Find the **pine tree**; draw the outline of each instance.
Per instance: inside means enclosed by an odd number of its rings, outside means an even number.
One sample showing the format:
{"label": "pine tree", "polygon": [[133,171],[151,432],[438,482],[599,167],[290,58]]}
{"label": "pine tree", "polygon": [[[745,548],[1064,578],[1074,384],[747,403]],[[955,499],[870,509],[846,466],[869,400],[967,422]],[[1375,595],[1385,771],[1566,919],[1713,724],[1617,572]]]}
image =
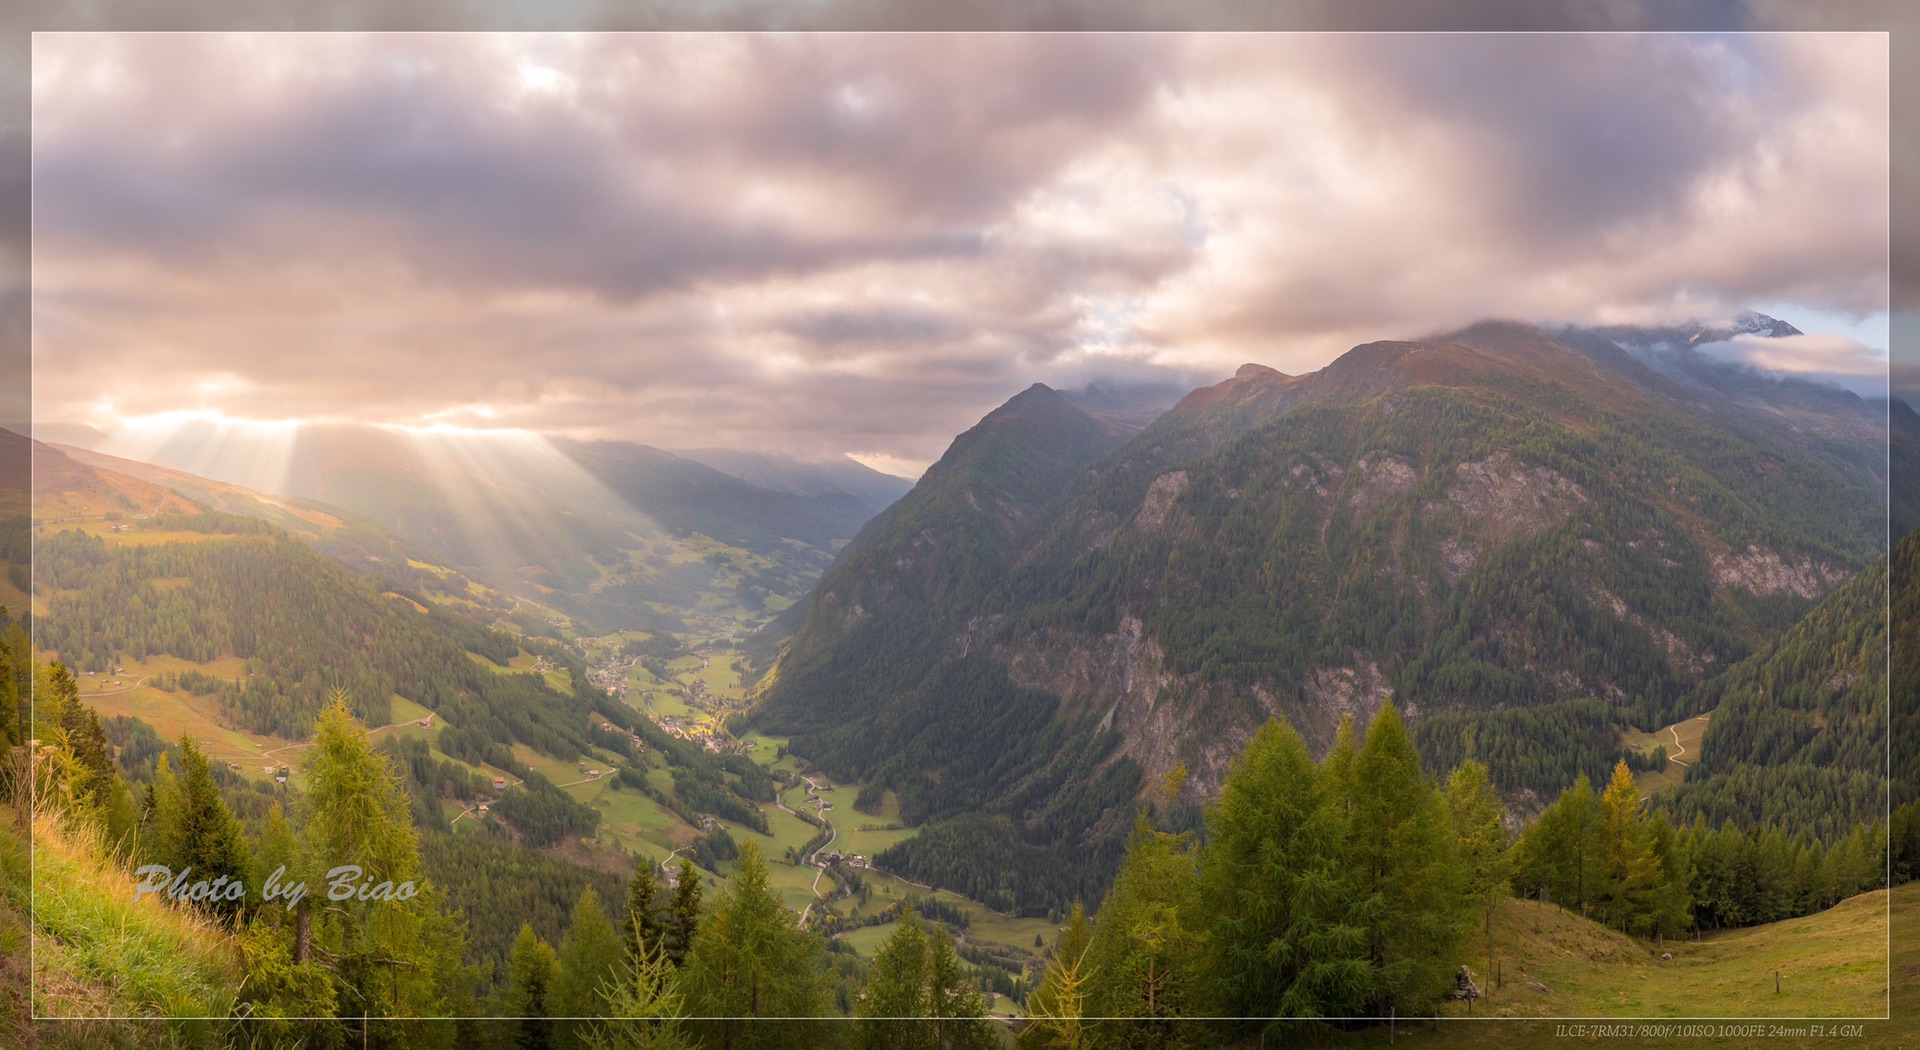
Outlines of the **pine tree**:
{"label": "pine tree", "polygon": [[[644,857],[637,863],[629,885],[622,934],[625,950],[637,959],[662,944],[665,930],[657,911],[658,883],[652,861]],[[693,911],[697,917],[697,899]]]}
{"label": "pine tree", "polygon": [[684,987],[694,1016],[729,1019],[704,1024],[705,1041],[726,1050],[786,1047],[806,1042],[818,1033],[804,1022],[748,1021],[757,1018],[802,1018],[824,1016],[829,1002],[823,971],[823,949],[816,936],[797,928],[797,917],[768,887],[766,866],[755,843],[745,842],[731,884],[717,894],[710,914],[701,922],[684,965]]}
{"label": "pine tree", "polygon": [[[614,979],[625,950],[594,889],[588,888],[582,892],[558,951],[558,970],[552,984],[550,999],[552,1017],[583,1018],[600,1016],[606,1007],[601,995],[602,986]],[[582,1044],[586,1027],[578,1021],[561,1023],[556,1044],[569,1050]]]}
{"label": "pine tree", "polygon": [[553,948],[535,934],[530,924],[523,924],[509,955],[508,982],[505,997],[507,1015],[518,1019],[515,1041],[516,1050],[547,1050],[552,1046],[551,993],[558,966],[557,958]]}
{"label": "pine tree", "polygon": [[[185,775],[181,793],[175,872],[191,870],[190,881],[208,880],[219,885],[230,879],[244,882],[250,868],[238,821],[227,807],[213,779],[209,763],[190,737],[180,740]],[[224,895],[207,904],[210,910],[230,921],[240,912],[245,900],[226,900]]]}
{"label": "pine tree", "polygon": [[669,961],[676,967],[684,966],[702,920],[700,876],[690,860],[682,858],[677,874],[673,898],[662,933]]}

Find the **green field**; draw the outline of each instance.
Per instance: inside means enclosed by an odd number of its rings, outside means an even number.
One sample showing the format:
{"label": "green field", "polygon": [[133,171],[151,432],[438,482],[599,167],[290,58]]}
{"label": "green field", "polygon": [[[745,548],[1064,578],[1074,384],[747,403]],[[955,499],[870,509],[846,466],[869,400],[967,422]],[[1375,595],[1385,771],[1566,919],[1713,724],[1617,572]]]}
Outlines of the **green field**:
{"label": "green field", "polygon": [[1635,780],[1645,798],[1664,788],[1679,784],[1685,778],[1686,768],[1699,758],[1700,743],[1711,714],[1703,714],[1650,733],[1622,732],[1622,745],[1644,755],[1651,755],[1656,747],[1665,747],[1670,760],[1665,770],[1635,773]]}
{"label": "green field", "polygon": [[[1888,985],[1888,893],[1882,891],[1856,896],[1823,913],[1764,926],[1712,934],[1698,941],[1668,941],[1662,949],[1602,928],[1556,906],[1520,900],[1503,901],[1495,917],[1495,953],[1502,979],[1475,1011],[1499,1016],[1730,1017],[1859,1017],[1884,1015]],[[1477,973],[1486,970],[1483,953],[1472,965]]]}

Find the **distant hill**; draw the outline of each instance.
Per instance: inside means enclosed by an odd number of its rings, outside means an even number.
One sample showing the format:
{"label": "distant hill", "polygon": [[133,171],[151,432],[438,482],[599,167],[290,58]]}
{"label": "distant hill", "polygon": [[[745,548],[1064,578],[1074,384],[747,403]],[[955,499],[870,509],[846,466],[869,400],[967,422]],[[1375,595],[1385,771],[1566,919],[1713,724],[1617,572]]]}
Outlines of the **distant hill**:
{"label": "distant hill", "polygon": [[[1184,767],[1183,806],[1206,799],[1260,721],[1283,716],[1323,749],[1343,714],[1364,720],[1389,696],[1401,706],[1434,769],[1477,756],[1521,813],[1536,807],[1582,772],[1601,779],[1618,756],[1621,725],[1666,725],[1704,682],[1773,641],[1884,548],[1884,432],[1858,397],[1824,389],[1763,390],[1801,422],[1785,424],[1755,405],[1736,375],[1723,390],[1679,383],[1609,342],[1492,321],[1422,341],[1365,343],[1309,376],[1250,365],[1226,382],[1194,392],[1130,439],[1009,441],[1004,420],[1044,414],[1047,427],[1096,434],[1091,417],[1028,391],[969,431],[894,509],[865,529],[817,589],[759,716],[832,773],[889,782],[912,818],[1001,821],[1000,839],[1039,851],[1019,861],[1034,901],[1072,893],[1064,851],[1101,852],[1124,832],[1135,792]],[[956,825],[903,846],[910,878],[948,873],[983,831]]]}
{"label": "distant hill", "polygon": [[[641,445],[619,442],[584,443],[522,435],[419,435],[368,426],[309,425],[290,432],[279,446],[242,448],[214,424],[191,423],[137,461],[68,446],[64,455],[182,495],[196,503],[273,521],[362,570],[414,558],[458,570],[470,577],[583,618],[599,628],[680,629],[683,615],[660,607],[690,610],[714,593],[738,602],[749,619],[798,599],[879,505],[838,490],[806,495],[758,487],[707,466]],[[88,496],[69,484],[80,507]]]}
{"label": "distant hill", "polygon": [[806,461],[767,454],[730,449],[700,448],[672,450],[675,455],[701,463],[760,488],[805,497],[839,494],[849,495],[867,505],[876,515],[913,488],[914,480],[882,473],[850,459],[831,461]]}

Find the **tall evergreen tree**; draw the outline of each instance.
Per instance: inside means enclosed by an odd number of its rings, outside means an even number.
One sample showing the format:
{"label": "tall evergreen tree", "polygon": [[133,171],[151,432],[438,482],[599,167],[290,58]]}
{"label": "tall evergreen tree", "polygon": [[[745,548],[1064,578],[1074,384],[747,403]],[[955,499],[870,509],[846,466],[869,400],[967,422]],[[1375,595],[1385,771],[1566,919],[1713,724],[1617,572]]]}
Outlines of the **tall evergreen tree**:
{"label": "tall evergreen tree", "polygon": [[864,1019],[856,1030],[857,1045],[874,1050],[986,1050],[999,1044],[995,1032],[986,1021],[986,1000],[967,978],[948,933],[923,924],[911,907],[903,909],[894,931],[876,954],[858,1014]]}
{"label": "tall evergreen tree", "polygon": [[702,920],[700,875],[690,860],[683,858],[677,870],[673,897],[662,933],[668,959],[676,967],[684,966]]}
{"label": "tall evergreen tree", "polygon": [[1297,732],[1283,723],[1271,720],[1261,728],[1223,784],[1218,802],[1207,814],[1208,841],[1198,860],[1196,920],[1201,932],[1198,980],[1210,992],[1209,1014],[1230,1017],[1308,1017],[1356,1013],[1365,1003],[1372,981],[1367,938],[1353,910],[1356,889],[1344,862],[1347,799],[1332,788],[1350,780],[1338,766],[1323,779]]}
{"label": "tall evergreen tree", "polygon": [[657,899],[659,888],[654,865],[650,859],[642,856],[629,883],[625,918],[622,931],[623,944],[628,954],[638,959],[654,949],[662,946],[665,930],[658,913]]}
{"label": "tall evergreen tree", "polygon": [[153,775],[148,785],[142,821],[141,855],[151,862],[173,867],[180,850],[181,825],[183,809],[180,788],[168,756],[164,751],[155,756]]}
{"label": "tall evergreen tree", "polygon": [[[564,1018],[586,1018],[599,1016],[606,1010],[601,988],[614,979],[621,964],[624,950],[619,937],[593,889],[589,888],[582,892],[558,951],[558,969],[551,987],[550,1003],[552,1016]],[[556,1043],[564,1050],[573,1050],[583,1044],[586,1027],[580,1020],[560,1022]]]}
{"label": "tall evergreen tree", "polygon": [[797,928],[797,917],[767,885],[767,870],[756,843],[745,842],[730,885],[717,894],[710,914],[701,922],[684,965],[684,985],[693,1016],[724,1019],[701,1023],[702,1042],[726,1050],[789,1047],[808,1041],[819,1033],[804,1022],[767,1020],[749,1024],[751,1019],[786,1019],[824,1016],[829,1005],[822,946],[816,936]]}
{"label": "tall evergreen tree", "polygon": [[[239,880],[244,883],[250,869],[239,823],[227,807],[212,776],[209,763],[190,736],[180,741],[185,778],[181,788],[181,807],[174,871],[191,870],[191,881]],[[230,921],[241,911],[245,899],[228,900],[222,895],[206,906]]]}
{"label": "tall evergreen tree", "polygon": [[1511,860],[1504,822],[1505,808],[1489,783],[1486,766],[1471,759],[1454,770],[1449,779],[1445,797],[1446,806],[1466,876],[1467,892],[1482,914],[1487,953],[1487,974],[1493,972],[1493,913],[1498,902],[1510,895]]}
{"label": "tall evergreen tree", "polygon": [[552,947],[535,934],[530,924],[523,924],[510,953],[505,1003],[507,1015],[518,1019],[515,1038],[515,1050],[548,1050],[553,1045],[552,1006],[552,989],[558,969],[557,957]]}
{"label": "tall evergreen tree", "polygon": [[1536,896],[1585,916],[1591,904],[1591,890],[1598,874],[1599,804],[1590,782],[1583,773],[1524,832],[1516,850],[1514,873],[1515,891],[1525,896]]}
{"label": "tall evergreen tree", "polygon": [[1130,840],[1127,857],[1101,909],[1088,955],[1090,970],[1088,995],[1090,1014],[1104,1018],[1135,1018],[1139,1021],[1102,1021],[1092,1030],[1094,1046],[1163,1047],[1173,1044],[1177,1030],[1171,1019],[1194,1013],[1196,942],[1193,929],[1195,862],[1184,837],[1154,831],[1142,813]]}
{"label": "tall evergreen tree", "polygon": [[1649,839],[1637,787],[1625,760],[1617,762],[1609,786],[1602,796],[1599,811],[1599,878],[1595,888],[1596,918],[1606,926],[1633,933],[1643,918],[1651,913],[1652,900],[1661,871]]}
{"label": "tall evergreen tree", "polygon": [[1435,789],[1421,774],[1419,760],[1393,704],[1388,703],[1376,714],[1354,764],[1355,789],[1347,861],[1348,871],[1363,881],[1363,896],[1373,897],[1366,937],[1377,983],[1370,1004],[1378,1013],[1427,1011],[1451,991],[1471,908],[1451,826]]}
{"label": "tall evergreen tree", "polygon": [[[305,764],[307,786],[300,853],[313,871],[330,872],[355,892],[335,901],[328,883],[311,884],[293,935],[297,946],[307,942],[306,925],[311,922],[312,953],[328,958],[342,1015],[380,1018],[460,1015],[469,1010],[473,973],[459,962],[465,946],[465,930],[445,911],[443,895],[424,879],[407,799],[396,772],[367,739],[347,696],[337,690],[317,721]],[[396,1022],[351,1029],[347,1037],[396,1046],[448,1044],[455,1035],[451,1026],[407,1026]],[[411,882],[417,895],[405,900],[391,896]],[[296,962],[307,956],[304,947],[295,949]]]}

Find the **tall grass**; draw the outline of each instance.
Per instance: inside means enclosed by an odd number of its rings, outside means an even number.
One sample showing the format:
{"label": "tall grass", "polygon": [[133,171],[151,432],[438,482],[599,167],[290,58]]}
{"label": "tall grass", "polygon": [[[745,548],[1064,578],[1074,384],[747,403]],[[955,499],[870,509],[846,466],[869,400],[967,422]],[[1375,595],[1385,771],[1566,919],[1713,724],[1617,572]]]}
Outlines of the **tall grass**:
{"label": "tall grass", "polygon": [[214,920],[154,895],[135,901],[133,877],[91,826],[74,824],[47,810],[33,820],[34,1007],[38,1017],[146,1017],[167,1019],[230,1016],[243,975],[242,962],[231,938]]}

